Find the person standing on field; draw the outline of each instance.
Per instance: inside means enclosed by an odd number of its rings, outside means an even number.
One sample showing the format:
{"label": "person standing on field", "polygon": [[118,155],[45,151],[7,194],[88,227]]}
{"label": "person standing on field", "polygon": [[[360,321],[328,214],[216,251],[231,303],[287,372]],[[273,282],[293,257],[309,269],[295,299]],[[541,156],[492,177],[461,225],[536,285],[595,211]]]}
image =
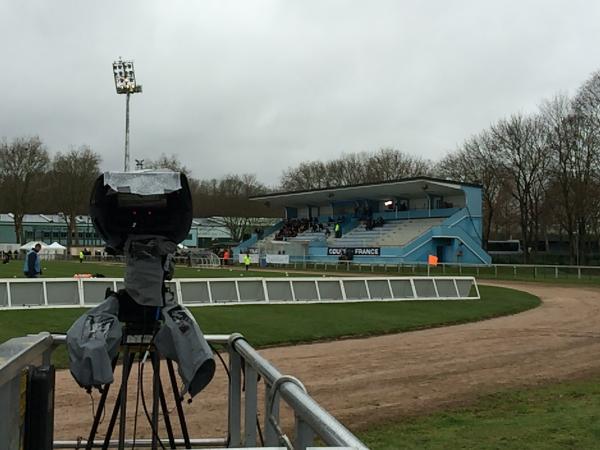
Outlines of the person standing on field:
{"label": "person standing on field", "polygon": [[245,271],[248,271],[251,264],[251,259],[249,254],[247,253],[246,253],[243,258],[243,260],[245,267]]}
{"label": "person standing on field", "polygon": [[225,266],[229,265],[229,261],[230,255],[229,249],[225,249],[225,250],[223,254],[223,265]]}
{"label": "person standing on field", "polygon": [[81,250],[80,249],[79,256],[79,262],[82,263],[83,263],[85,256],[83,251]]}
{"label": "person standing on field", "polygon": [[42,244],[38,243],[27,253],[23,267],[24,275],[29,278],[35,278],[39,277],[42,273],[39,253],[41,249],[41,245]]}

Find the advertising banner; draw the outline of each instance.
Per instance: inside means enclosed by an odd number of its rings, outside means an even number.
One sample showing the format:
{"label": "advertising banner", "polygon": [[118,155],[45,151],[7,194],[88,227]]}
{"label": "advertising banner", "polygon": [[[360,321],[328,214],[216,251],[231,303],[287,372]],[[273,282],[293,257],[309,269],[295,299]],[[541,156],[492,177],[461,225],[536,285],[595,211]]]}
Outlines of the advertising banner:
{"label": "advertising banner", "polygon": [[270,264],[289,264],[289,255],[271,254],[267,254],[266,257],[266,262]]}
{"label": "advertising banner", "polygon": [[345,248],[333,248],[329,247],[327,254],[330,256],[340,256],[344,255],[365,256],[380,256],[380,247],[367,247]]}

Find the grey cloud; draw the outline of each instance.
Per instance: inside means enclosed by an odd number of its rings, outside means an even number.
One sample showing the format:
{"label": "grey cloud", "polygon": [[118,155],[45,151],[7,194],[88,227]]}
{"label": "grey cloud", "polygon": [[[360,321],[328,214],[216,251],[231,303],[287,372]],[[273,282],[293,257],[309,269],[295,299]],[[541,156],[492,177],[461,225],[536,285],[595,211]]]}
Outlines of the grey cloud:
{"label": "grey cloud", "polygon": [[435,159],[494,120],[516,111],[533,111],[541,100],[560,90],[573,91],[596,67],[597,20],[600,5],[582,1],[504,1],[500,2],[448,1],[219,1],[201,2],[179,1],[88,2],[38,1],[0,3],[0,37],[3,43],[4,69],[0,74],[0,137],[39,134],[53,152],[86,142],[103,155],[105,168],[118,169],[122,164],[124,97],[115,95],[110,64],[117,57],[133,58],[144,92],[132,99],[131,145],[133,158],[156,158],[161,152],[176,153],[197,177],[214,177],[230,172],[255,172],[264,182],[276,183],[282,170],[305,159],[330,159],[341,153],[391,147]]}

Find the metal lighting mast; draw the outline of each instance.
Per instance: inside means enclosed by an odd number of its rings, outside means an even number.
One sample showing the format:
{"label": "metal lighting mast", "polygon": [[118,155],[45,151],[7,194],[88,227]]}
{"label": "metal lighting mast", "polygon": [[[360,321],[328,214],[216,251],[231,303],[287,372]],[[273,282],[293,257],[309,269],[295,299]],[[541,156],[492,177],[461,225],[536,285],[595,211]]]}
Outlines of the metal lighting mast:
{"label": "metal lighting mast", "polygon": [[136,84],[133,61],[124,61],[120,58],[112,64],[116,90],[117,94],[126,94],[126,108],[125,141],[124,170],[125,172],[129,171],[130,164],[129,141],[129,104],[131,94],[142,92],[142,86]]}

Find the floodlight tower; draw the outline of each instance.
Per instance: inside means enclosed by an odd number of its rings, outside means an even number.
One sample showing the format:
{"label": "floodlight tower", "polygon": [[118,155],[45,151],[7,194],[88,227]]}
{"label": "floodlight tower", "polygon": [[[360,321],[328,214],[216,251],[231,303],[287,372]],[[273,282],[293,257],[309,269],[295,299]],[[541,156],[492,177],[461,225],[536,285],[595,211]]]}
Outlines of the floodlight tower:
{"label": "floodlight tower", "polygon": [[116,90],[117,94],[126,94],[126,119],[125,142],[124,169],[125,173],[129,171],[130,164],[129,143],[129,104],[131,94],[142,92],[142,86],[136,84],[133,61],[123,61],[120,56],[118,61],[113,62],[113,71]]}

